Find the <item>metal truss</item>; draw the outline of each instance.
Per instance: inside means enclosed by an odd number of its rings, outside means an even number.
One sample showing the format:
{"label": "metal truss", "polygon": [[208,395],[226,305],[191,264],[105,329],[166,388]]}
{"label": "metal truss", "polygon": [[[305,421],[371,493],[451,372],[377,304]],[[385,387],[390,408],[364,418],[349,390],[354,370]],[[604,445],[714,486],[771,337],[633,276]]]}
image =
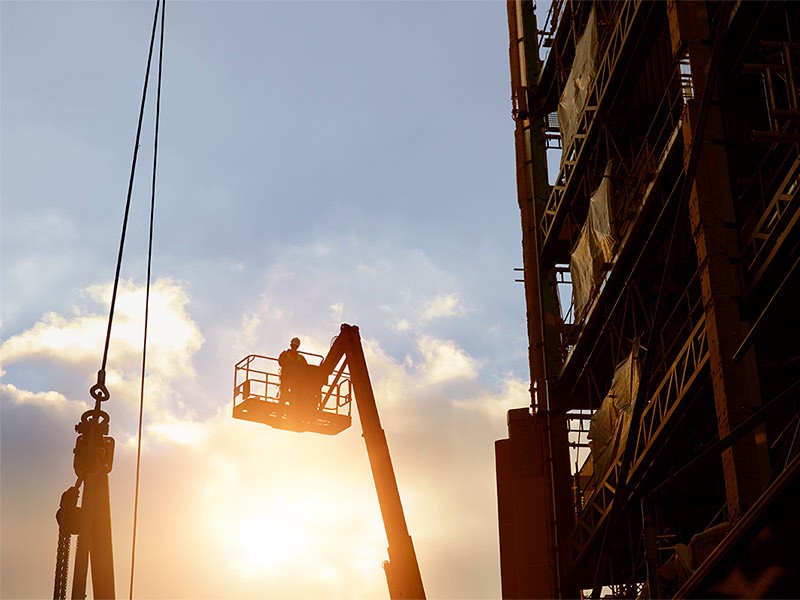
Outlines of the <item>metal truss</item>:
{"label": "metal truss", "polygon": [[[658,160],[652,164],[653,175],[649,180],[645,179],[636,187],[639,200],[635,204],[638,210],[629,227],[622,238],[605,279],[599,286],[599,292],[590,300],[581,322],[574,325],[566,342],[572,347],[562,369],[561,378],[576,381],[581,377],[590,358],[613,321],[611,317],[618,309],[623,289],[633,284],[632,274],[639,268],[644,250],[640,240],[644,236],[650,236],[644,244],[645,247],[655,240],[653,236],[659,225],[646,229],[638,218],[642,213],[658,210],[664,215],[669,204],[676,199],[680,188],[678,179],[668,191],[663,177],[667,163],[676,156],[681,146],[681,125],[678,121],[672,130],[665,136]],[[567,373],[574,369],[580,369],[574,378]],[[636,182],[623,184],[625,188],[632,188]]]}
{"label": "metal truss", "polygon": [[698,321],[680,352],[643,410],[635,446],[634,455],[628,481],[631,482],[636,479],[639,470],[649,457],[649,451],[658,437],[665,428],[679,408],[709,359],[709,350],[706,336],[705,319],[704,314]]}
{"label": "metal truss", "polygon": [[606,93],[619,76],[621,58],[631,51],[632,40],[636,37],[631,32],[638,32],[640,20],[650,7],[648,3],[641,0],[632,0],[621,4],[615,27],[610,36],[596,73],[595,80],[591,88],[585,109],[578,116],[576,133],[572,141],[564,150],[564,157],[559,173],[548,200],[540,222],[542,253],[552,244],[565,217],[565,211],[575,193],[587,163],[582,158],[585,150],[591,151],[594,146],[601,128],[596,117],[599,111],[606,110],[609,99]]}
{"label": "metal truss", "polygon": [[[598,285],[598,291],[591,297],[580,321],[566,330],[561,340],[566,364],[572,360],[571,351],[580,344],[585,332],[593,329],[592,325],[597,322],[608,323],[609,310],[604,310],[602,315],[594,315],[608,296],[618,293],[620,280],[631,270],[624,255],[632,253],[634,240],[639,240],[644,230],[635,223],[643,212],[647,212],[661,196],[658,192],[664,187],[663,174],[667,163],[675,157],[682,146],[682,122],[680,117],[683,103],[679,85],[680,71],[677,64],[660,104],[656,109],[650,126],[634,154],[633,162],[624,160],[620,155],[616,155],[620,168],[627,169],[615,195],[614,216],[618,234],[621,239],[604,281]],[[572,306],[565,317],[571,316]],[[589,338],[597,338],[590,332]],[[610,312],[617,310],[616,305]]]}
{"label": "metal truss", "polygon": [[[623,463],[624,452],[620,451],[615,461],[585,501],[574,528],[569,537],[568,544],[569,561],[572,569],[581,564],[590,554],[591,547],[601,532],[606,518],[615,502],[626,503],[629,498],[617,498],[616,493],[624,478],[627,490],[640,475],[641,468],[650,458],[650,450],[675,415],[680,412],[680,407],[707,364],[709,356],[704,313],[698,319],[683,345],[643,409],[641,422],[635,442],[628,439],[627,443],[636,443],[630,470]],[[644,380],[640,385],[648,385]]]}
{"label": "metal truss", "polygon": [[783,179],[757,223],[744,250],[744,265],[752,278],[752,287],[756,287],[771,264],[773,259],[780,251],[788,236],[800,219],[800,156],[796,156],[790,165]]}

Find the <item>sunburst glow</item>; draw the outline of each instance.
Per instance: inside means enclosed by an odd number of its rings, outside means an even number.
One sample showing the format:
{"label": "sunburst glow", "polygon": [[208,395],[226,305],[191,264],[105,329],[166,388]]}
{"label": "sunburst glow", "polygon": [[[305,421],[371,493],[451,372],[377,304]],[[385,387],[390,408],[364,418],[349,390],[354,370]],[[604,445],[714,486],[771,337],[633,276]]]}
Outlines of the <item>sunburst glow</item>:
{"label": "sunburst glow", "polygon": [[287,515],[286,506],[265,509],[263,514],[240,515],[231,529],[231,538],[229,542],[232,546],[230,556],[235,557],[234,566],[244,575],[267,572],[277,570],[286,565],[302,562],[308,554],[310,543],[307,527],[302,523],[302,516],[295,510],[289,510]]}
{"label": "sunburst glow", "polygon": [[294,496],[264,498],[262,503],[249,502],[244,506],[231,506],[229,510],[216,515],[218,536],[233,569],[246,576],[252,576],[278,570],[288,565],[303,563],[313,552],[314,540],[312,530],[313,516],[308,502],[297,502]]}

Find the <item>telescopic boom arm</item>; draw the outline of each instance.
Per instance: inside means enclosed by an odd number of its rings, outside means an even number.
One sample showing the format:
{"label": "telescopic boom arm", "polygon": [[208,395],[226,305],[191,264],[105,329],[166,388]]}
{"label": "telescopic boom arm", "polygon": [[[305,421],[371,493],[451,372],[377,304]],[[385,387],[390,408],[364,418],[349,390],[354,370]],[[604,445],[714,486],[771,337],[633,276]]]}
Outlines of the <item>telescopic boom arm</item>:
{"label": "telescopic boom arm", "polygon": [[326,378],[343,358],[348,366],[365,442],[389,545],[388,549],[389,559],[384,564],[391,599],[425,598],[424,588],[412,540],[408,531],[385,434],[382,428],[364,355],[358,327],[343,323],[339,334],[319,368]]}

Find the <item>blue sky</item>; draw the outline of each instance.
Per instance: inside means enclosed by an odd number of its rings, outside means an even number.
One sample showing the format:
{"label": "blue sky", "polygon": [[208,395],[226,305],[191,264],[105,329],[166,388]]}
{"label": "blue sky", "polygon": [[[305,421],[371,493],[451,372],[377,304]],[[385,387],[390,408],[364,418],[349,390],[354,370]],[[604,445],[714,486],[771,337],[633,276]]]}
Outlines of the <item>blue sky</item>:
{"label": "blue sky", "polygon": [[[356,426],[333,439],[282,432],[230,419],[231,366],[246,353],[277,355],[295,334],[303,338],[303,349],[323,354],[342,321],[359,325],[410,528],[429,598],[500,597],[492,441],[505,436],[505,409],[528,404],[524,295],[512,269],[521,265],[510,96],[506,10],[504,2],[181,2],[168,2],[153,271],[154,281],[135,595],[150,598],[296,597],[371,598],[386,595],[382,569],[386,544],[362,442]],[[74,430],[100,362],[154,3],[146,2],[4,2],[0,59],[0,262],[2,283],[1,596],[35,598],[50,596],[57,530],[53,516],[61,493],[74,479],[71,464]],[[118,595],[127,593],[152,131],[145,126],[109,362],[111,432],[119,445],[111,478]]]}

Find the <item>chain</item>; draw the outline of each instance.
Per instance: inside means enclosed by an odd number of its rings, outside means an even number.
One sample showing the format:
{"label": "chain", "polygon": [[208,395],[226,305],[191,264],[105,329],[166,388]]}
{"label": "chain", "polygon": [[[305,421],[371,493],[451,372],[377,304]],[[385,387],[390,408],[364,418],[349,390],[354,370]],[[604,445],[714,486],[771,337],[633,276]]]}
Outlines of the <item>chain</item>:
{"label": "chain", "polygon": [[77,533],[77,527],[79,511],[77,504],[81,482],[79,478],[75,485],[66,490],[62,495],[59,509],[56,514],[56,519],[59,525],[59,531],[56,562],[54,587],[53,596],[54,600],[66,600],[71,536]]}
{"label": "chain", "polygon": [[71,534],[65,531],[63,527],[59,527],[59,531],[55,578],[53,596],[54,600],[66,600],[66,595],[68,568],[71,539]]}

